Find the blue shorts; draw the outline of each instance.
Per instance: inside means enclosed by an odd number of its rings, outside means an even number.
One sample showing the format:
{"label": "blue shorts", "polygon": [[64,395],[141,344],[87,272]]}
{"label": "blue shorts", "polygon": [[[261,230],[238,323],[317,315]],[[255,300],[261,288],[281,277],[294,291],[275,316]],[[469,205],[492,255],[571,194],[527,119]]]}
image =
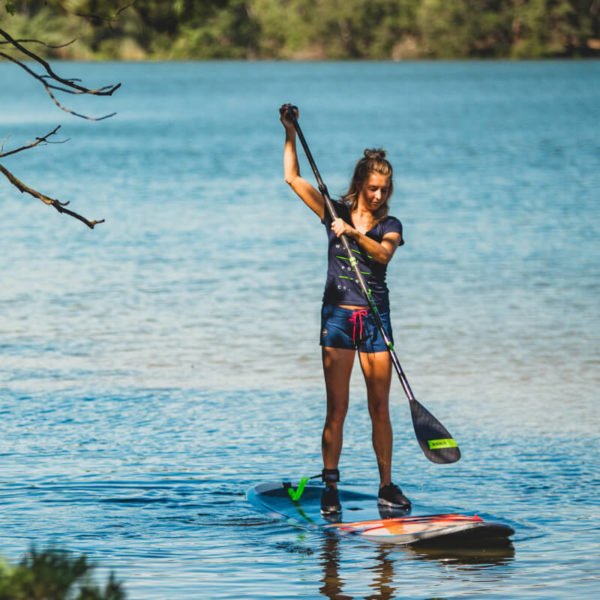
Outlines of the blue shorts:
{"label": "blue shorts", "polygon": [[[387,346],[371,311],[367,308],[355,310],[325,304],[322,308],[321,315],[321,331],[320,346],[348,349],[371,353],[387,351]],[[393,337],[389,312],[380,312],[380,317],[389,340],[393,343]]]}

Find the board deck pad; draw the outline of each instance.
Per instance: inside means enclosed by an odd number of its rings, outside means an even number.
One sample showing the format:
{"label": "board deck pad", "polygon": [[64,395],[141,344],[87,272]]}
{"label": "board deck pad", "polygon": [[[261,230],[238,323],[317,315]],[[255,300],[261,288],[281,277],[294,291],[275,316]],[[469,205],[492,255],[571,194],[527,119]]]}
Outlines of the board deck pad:
{"label": "board deck pad", "polygon": [[247,492],[248,501],[258,510],[302,527],[319,528],[341,535],[356,535],[368,540],[405,545],[423,545],[440,544],[460,546],[508,545],[514,530],[507,524],[489,521],[477,515],[432,510],[415,504],[409,514],[398,512],[390,513],[388,509],[379,509],[375,496],[354,491],[340,487],[339,491],[342,513],[334,518],[321,516],[320,501],[322,485],[307,484],[300,499],[296,502],[291,499],[287,489],[282,482],[267,482],[255,486]]}

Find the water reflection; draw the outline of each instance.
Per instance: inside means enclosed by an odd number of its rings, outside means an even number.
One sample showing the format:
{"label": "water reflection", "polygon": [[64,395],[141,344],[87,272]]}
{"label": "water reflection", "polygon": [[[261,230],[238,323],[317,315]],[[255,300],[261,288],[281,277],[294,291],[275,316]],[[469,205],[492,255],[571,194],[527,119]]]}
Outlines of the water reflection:
{"label": "water reflection", "polygon": [[[363,598],[387,600],[397,597],[398,587],[395,583],[395,571],[399,561],[409,559],[441,562],[445,565],[453,565],[471,570],[491,569],[511,563],[515,554],[515,549],[511,543],[483,548],[451,548],[439,546],[402,546],[391,544],[378,543],[373,546],[373,552],[370,558],[371,564],[362,570],[371,574],[368,586],[372,592]],[[344,566],[342,546],[343,538],[335,534],[329,533],[324,535],[319,559],[322,569],[321,585],[318,591],[324,596],[333,600],[352,600],[353,596],[346,593],[344,588],[348,578],[344,576]],[[503,570],[497,570],[497,580],[503,579],[507,573]]]}
{"label": "water reflection", "polygon": [[375,555],[375,561],[373,566],[367,569],[373,573],[373,580],[369,587],[373,589],[373,594],[366,597],[369,599],[381,598],[386,599],[393,598],[396,588],[392,585],[394,578],[394,571],[395,561],[392,555],[392,548],[381,546],[377,551]]}
{"label": "water reflection", "polygon": [[340,564],[341,560],[340,545],[340,540],[338,536],[332,533],[328,533],[323,536],[323,544],[320,556],[320,561],[323,571],[322,584],[318,591],[325,597],[338,600],[351,600],[352,596],[347,595],[343,593],[343,585],[344,581],[340,575]]}
{"label": "water reflection", "polygon": [[415,559],[440,561],[446,564],[452,564],[464,566],[468,565],[481,569],[504,565],[511,563],[515,555],[515,551],[514,546],[510,543],[481,548],[449,548],[441,546],[408,546],[403,549]]}

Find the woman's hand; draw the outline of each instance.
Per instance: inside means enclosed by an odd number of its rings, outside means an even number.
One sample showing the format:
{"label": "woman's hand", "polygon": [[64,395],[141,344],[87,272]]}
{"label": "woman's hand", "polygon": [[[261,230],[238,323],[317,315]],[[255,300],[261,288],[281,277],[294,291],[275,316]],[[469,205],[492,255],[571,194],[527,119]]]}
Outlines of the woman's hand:
{"label": "woman's hand", "polygon": [[338,217],[332,221],[331,226],[332,230],[336,235],[339,239],[343,235],[354,238],[356,234],[356,230],[345,221]]}
{"label": "woman's hand", "polygon": [[291,120],[289,119],[288,114],[289,109],[291,108],[294,116],[298,121],[299,117],[299,111],[297,107],[291,104],[287,103],[282,105],[279,110],[280,112],[280,119],[284,127],[288,130],[295,130],[294,126]]}

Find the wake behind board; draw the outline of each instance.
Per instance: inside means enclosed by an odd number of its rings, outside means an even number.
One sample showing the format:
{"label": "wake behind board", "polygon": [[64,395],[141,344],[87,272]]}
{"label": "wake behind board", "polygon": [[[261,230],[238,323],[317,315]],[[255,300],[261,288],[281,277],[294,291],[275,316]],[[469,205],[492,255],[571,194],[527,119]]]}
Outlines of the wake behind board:
{"label": "wake behind board", "polygon": [[356,535],[369,540],[402,545],[440,545],[458,547],[485,547],[511,544],[509,538],[515,531],[506,524],[488,521],[476,515],[449,513],[434,514],[424,507],[414,506],[410,514],[403,516],[389,516],[381,513],[375,496],[338,488],[343,509],[338,521],[330,521],[320,514],[320,498],[323,487],[319,485],[307,485],[299,501],[293,501],[282,482],[269,482],[260,484],[250,489],[247,494],[248,501],[258,510],[302,527],[321,528],[328,532]]}

